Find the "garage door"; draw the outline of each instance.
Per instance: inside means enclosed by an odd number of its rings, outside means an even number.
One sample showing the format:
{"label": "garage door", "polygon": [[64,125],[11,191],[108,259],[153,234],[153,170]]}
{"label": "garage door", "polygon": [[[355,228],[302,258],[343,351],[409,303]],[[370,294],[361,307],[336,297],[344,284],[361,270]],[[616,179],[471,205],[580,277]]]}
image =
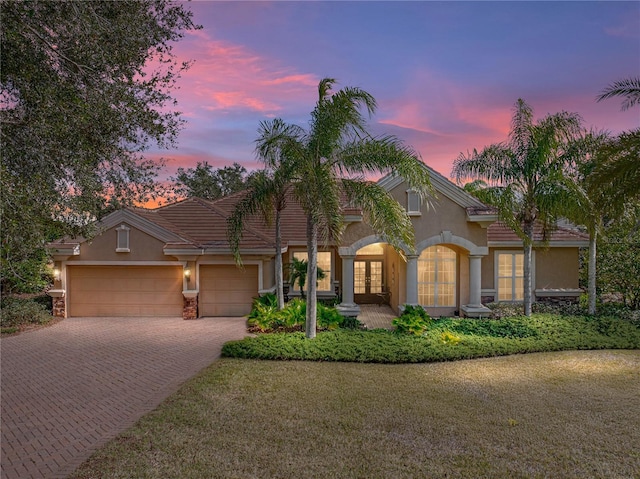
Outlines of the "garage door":
{"label": "garage door", "polygon": [[200,316],[243,316],[248,314],[251,309],[252,299],[258,295],[258,267],[254,265],[245,265],[244,271],[239,269],[234,265],[201,265],[200,270],[200,279],[199,310]]}
{"label": "garage door", "polygon": [[68,307],[70,316],[123,316],[128,317],[159,316],[180,317],[182,313],[182,267],[178,266],[69,266],[68,271]]}

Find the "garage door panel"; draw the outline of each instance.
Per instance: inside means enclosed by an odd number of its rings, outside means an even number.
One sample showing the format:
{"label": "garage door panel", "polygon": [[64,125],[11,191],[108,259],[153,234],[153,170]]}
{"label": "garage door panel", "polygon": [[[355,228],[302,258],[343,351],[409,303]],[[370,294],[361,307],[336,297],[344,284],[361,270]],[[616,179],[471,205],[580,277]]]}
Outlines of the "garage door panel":
{"label": "garage door panel", "polygon": [[199,308],[201,316],[246,316],[250,311],[253,298],[258,295],[258,267],[254,265],[246,265],[243,271],[232,265],[201,265],[200,270],[200,287]]}
{"label": "garage door panel", "polygon": [[182,316],[182,268],[178,266],[71,266],[68,271],[69,277],[69,316],[124,316],[128,317],[153,316]]}

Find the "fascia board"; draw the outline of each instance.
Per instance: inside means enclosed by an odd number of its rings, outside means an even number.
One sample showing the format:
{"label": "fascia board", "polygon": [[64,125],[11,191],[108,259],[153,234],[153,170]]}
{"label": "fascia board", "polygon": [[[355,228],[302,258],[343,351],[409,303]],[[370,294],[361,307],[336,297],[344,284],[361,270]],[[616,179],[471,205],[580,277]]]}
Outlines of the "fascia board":
{"label": "fascia board", "polygon": [[[535,242],[532,246],[537,248],[552,247],[558,248],[565,247],[569,247],[573,248],[578,247],[588,247],[590,243],[586,240],[575,240],[571,241],[551,241],[545,244],[540,242]],[[487,246],[492,248],[496,247],[523,247],[523,241],[489,241]]]}

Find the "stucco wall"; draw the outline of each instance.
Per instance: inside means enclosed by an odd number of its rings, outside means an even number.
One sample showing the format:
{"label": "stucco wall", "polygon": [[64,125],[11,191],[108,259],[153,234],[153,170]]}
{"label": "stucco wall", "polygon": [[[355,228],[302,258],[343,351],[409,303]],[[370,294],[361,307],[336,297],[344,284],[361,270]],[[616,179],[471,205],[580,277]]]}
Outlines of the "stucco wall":
{"label": "stucco wall", "polygon": [[547,250],[536,250],[536,289],[574,289],[579,287],[579,248],[551,248]]}
{"label": "stucco wall", "polygon": [[[164,243],[126,223],[119,223],[118,225],[105,231],[91,240],[81,244],[80,249],[80,255],[72,257],[74,261],[175,261],[176,258],[165,256],[163,252]],[[116,252],[117,238],[117,229],[121,224],[125,224],[130,229],[129,234],[129,246],[130,252]]]}

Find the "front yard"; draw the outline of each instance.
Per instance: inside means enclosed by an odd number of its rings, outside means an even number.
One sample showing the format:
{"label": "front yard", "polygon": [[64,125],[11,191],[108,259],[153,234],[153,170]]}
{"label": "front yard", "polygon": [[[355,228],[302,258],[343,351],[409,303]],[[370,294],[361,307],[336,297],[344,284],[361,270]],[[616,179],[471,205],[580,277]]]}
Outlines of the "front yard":
{"label": "front yard", "polygon": [[213,364],[135,426],[104,447],[74,473],[72,478],[330,478],[442,478],[632,478],[640,471],[640,351],[604,350],[543,353],[441,363],[399,365],[223,359]]}

